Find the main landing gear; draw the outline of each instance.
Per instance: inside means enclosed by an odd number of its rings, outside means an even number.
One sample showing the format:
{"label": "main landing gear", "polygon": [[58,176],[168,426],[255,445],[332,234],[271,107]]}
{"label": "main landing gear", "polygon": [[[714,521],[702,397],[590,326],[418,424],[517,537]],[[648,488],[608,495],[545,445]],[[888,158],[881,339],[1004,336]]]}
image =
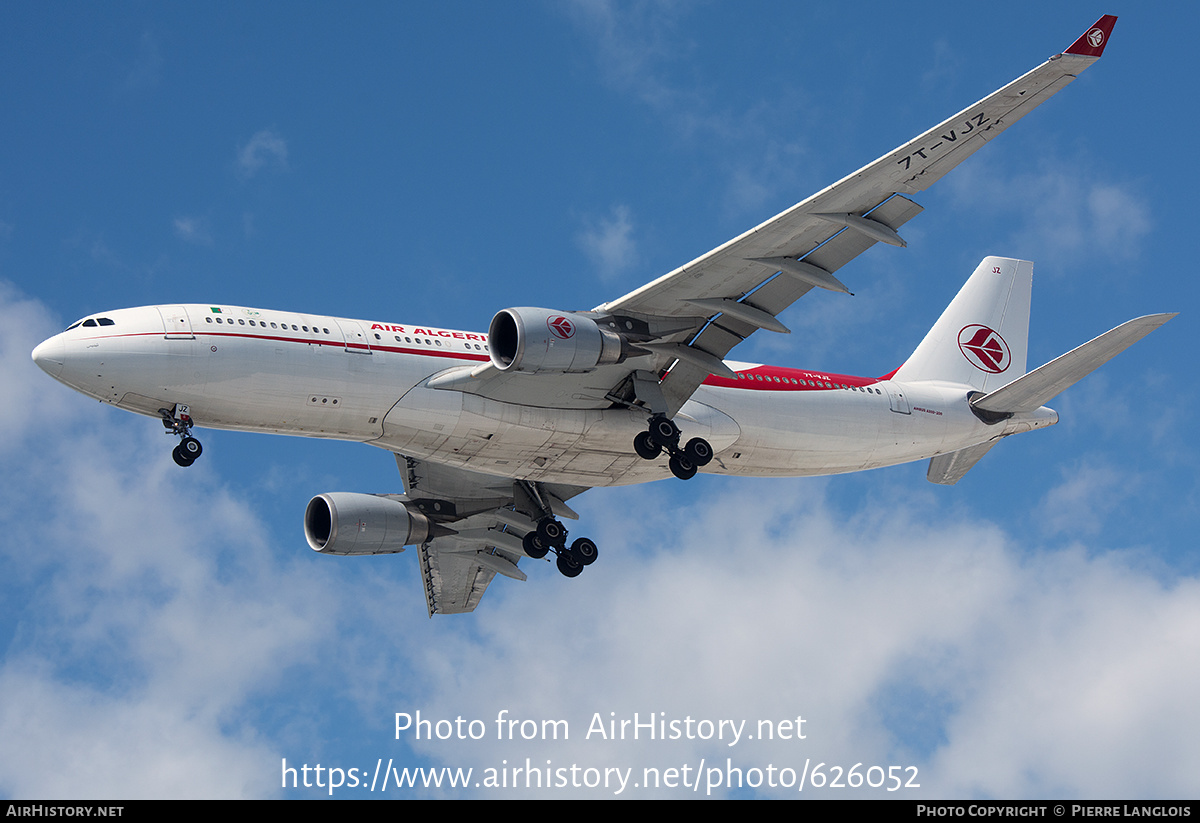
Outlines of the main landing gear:
{"label": "main landing gear", "polygon": [[561,522],[551,516],[547,516],[540,520],[535,530],[528,533],[523,539],[523,547],[526,554],[533,559],[542,559],[553,549],[557,555],[556,564],[559,571],[565,576],[571,578],[578,576],[585,566],[593,564],[598,556],[598,546],[588,538],[577,538],[568,549],[566,544],[567,532]]}
{"label": "main landing gear", "polygon": [[163,408],[159,410],[166,433],[178,436],[182,439],[172,452],[173,459],[179,466],[186,467],[192,465],[201,454],[203,450],[201,443],[195,438],[191,436],[190,431],[194,423],[188,412],[188,407],[177,405],[171,409]]}
{"label": "main landing gear", "polygon": [[705,439],[697,437],[689,440],[683,448],[679,447],[681,432],[673,421],[662,415],[655,415],[650,421],[648,430],[640,433],[634,438],[634,449],[639,456],[647,460],[652,460],[658,457],[663,450],[670,455],[669,466],[671,471],[677,478],[685,480],[692,478],[700,468],[709,463],[713,457],[712,447]]}
{"label": "main landing gear", "polygon": [[585,567],[594,563],[598,556],[598,549],[595,543],[587,538],[578,538],[567,547],[568,531],[552,512],[549,495],[540,483],[529,481],[517,481],[514,487],[514,495],[518,502],[518,508],[537,525],[523,537],[522,543],[525,554],[534,559],[542,559],[551,551],[555,551],[557,568],[565,577],[577,577]]}

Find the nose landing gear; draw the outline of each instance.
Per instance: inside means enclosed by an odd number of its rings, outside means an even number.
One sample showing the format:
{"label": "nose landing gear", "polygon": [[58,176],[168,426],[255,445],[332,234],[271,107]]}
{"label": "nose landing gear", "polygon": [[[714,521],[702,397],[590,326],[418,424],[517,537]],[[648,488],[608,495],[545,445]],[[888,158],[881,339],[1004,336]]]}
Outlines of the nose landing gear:
{"label": "nose landing gear", "polygon": [[713,458],[712,446],[705,439],[697,437],[690,439],[681,449],[679,445],[681,432],[673,421],[662,415],[657,415],[651,418],[648,430],[640,433],[634,439],[634,449],[639,456],[647,460],[653,460],[664,450],[670,455],[669,466],[672,473],[678,478],[686,480],[694,476],[700,467],[708,464]]}
{"label": "nose landing gear", "polygon": [[172,452],[173,458],[178,465],[185,467],[189,466],[199,457],[202,452],[202,446],[198,440],[189,436],[185,436]]}
{"label": "nose landing gear", "polygon": [[172,456],[177,465],[184,467],[190,466],[201,454],[203,450],[201,443],[195,438],[191,436],[190,431],[194,424],[186,405],[177,405],[171,409],[163,408],[158,410],[167,434],[179,436],[182,441],[172,450]]}

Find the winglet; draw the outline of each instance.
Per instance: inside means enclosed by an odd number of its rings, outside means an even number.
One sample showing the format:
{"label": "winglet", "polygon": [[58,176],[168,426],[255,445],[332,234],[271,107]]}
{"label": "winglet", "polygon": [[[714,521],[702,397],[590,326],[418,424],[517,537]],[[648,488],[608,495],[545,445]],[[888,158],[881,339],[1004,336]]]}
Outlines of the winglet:
{"label": "winglet", "polygon": [[1101,57],[1116,21],[1118,17],[1111,15],[1106,15],[1101,18],[1071,45],[1064,53],[1084,56]]}

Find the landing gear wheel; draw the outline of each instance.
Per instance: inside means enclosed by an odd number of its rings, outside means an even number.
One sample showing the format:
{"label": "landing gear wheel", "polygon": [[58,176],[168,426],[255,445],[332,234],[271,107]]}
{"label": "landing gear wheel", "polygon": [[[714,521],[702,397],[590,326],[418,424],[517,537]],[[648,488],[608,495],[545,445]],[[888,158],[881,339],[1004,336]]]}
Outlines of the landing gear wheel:
{"label": "landing gear wheel", "polygon": [[556,565],[558,569],[565,577],[572,578],[577,576],[583,571],[583,564],[569,552],[560,552],[557,557]]}
{"label": "landing gear wheel", "polygon": [[560,548],[565,547],[566,531],[560,522],[552,518],[543,519],[538,525],[536,534],[544,545]]}
{"label": "landing gear wheel", "polygon": [[654,440],[649,431],[638,433],[634,440],[634,444],[635,452],[643,459],[648,460],[652,460],[659,456],[662,451],[662,446]]}
{"label": "landing gear wheel", "polygon": [[533,559],[540,559],[545,557],[550,548],[540,540],[536,532],[529,532],[523,539],[523,549],[526,555]]}
{"label": "landing gear wheel", "polygon": [[676,477],[682,480],[687,480],[692,478],[697,472],[697,467],[685,458],[679,455],[673,455],[670,459],[669,466],[672,473]]}
{"label": "landing gear wheel", "polygon": [[660,416],[651,419],[648,434],[649,438],[663,448],[671,449],[677,445],[680,434],[678,427],[670,420],[665,417]]}
{"label": "landing gear wheel", "polygon": [[598,556],[598,548],[594,542],[587,538],[579,538],[573,542],[571,547],[570,552],[578,561],[583,566],[588,566],[595,562]]}
{"label": "landing gear wheel", "polygon": [[183,438],[178,447],[181,453],[185,454],[192,462],[200,456],[203,450],[201,443],[193,437],[188,436]]}
{"label": "landing gear wheel", "polygon": [[683,452],[683,457],[695,467],[702,467],[708,464],[713,458],[713,451],[711,446],[707,441],[702,438],[693,438],[685,445]]}
{"label": "landing gear wheel", "polygon": [[188,467],[194,462],[194,458],[189,457],[186,452],[183,451],[183,445],[181,444],[173,448],[172,455],[174,460],[180,467]]}

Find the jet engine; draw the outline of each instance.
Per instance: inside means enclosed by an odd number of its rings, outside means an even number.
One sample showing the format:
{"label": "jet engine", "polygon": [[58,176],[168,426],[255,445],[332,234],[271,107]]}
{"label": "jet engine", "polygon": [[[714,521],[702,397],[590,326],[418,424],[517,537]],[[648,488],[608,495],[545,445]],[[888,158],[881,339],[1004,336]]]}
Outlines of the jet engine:
{"label": "jet engine", "polygon": [[307,542],[314,551],[334,555],[361,555],[395,553],[403,551],[405,546],[425,542],[431,535],[430,522],[424,515],[402,502],[385,497],[355,493],[324,493],[311,499],[304,514],[304,529]]}
{"label": "jet engine", "polygon": [[488,346],[492,364],[499,370],[531,373],[552,372],[587,372],[599,366],[618,363],[625,359],[623,339],[616,333],[600,327],[589,317],[579,314],[528,307],[503,309],[495,315],[489,327]]}

